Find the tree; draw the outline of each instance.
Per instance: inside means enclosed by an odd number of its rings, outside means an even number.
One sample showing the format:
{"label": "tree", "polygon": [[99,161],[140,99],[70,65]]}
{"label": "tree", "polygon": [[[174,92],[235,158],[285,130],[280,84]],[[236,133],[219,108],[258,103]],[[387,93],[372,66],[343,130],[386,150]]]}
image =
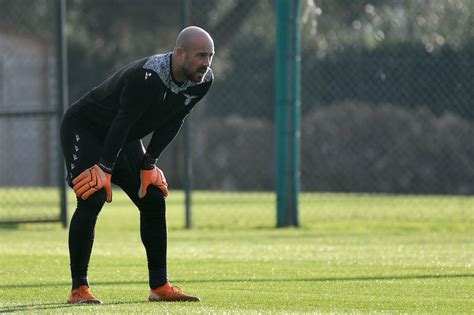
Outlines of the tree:
{"label": "tree", "polygon": [[407,44],[421,45],[429,52],[434,52],[445,46],[457,50],[474,45],[474,34],[470,31],[474,26],[474,18],[471,13],[474,9],[474,2],[467,0],[450,1],[444,0],[415,1],[411,0],[354,0],[350,1],[342,0],[306,0],[304,19],[306,23],[304,34],[311,46],[317,50],[317,55],[321,58],[335,51],[340,51],[346,49],[373,49],[384,45]]}

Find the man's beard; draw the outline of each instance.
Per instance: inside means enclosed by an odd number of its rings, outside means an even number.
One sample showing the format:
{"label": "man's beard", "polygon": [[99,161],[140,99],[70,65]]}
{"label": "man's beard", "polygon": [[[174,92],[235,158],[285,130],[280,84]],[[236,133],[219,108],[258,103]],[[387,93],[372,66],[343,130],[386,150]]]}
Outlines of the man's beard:
{"label": "man's beard", "polygon": [[[189,71],[190,70],[183,66],[183,72],[188,80],[190,80],[198,83],[201,82],[204,77],[206,72],[207,72],[207,68],[204,67],[200,68],[193,72]],[[203,74],[202,75],[202,77],[200,80],[196,79],[196,75],[199,73]]]}

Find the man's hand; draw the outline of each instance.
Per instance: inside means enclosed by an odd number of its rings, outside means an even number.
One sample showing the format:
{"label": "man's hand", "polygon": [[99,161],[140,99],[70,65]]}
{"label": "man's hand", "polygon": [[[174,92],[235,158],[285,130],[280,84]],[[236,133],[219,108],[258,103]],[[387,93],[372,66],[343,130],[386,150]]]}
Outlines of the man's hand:
{"label": "man's hand", "polygon": [[163,193],[165,198],[169,195],[168,189],[168,185],[166,179],[162,170],[155,166],[149,170],[141,170],[140,175],[141,183],[138,195],[140,199],[144,198],[147,192],[148,185],[153,185],[160,189]]}
{"label": "man's hand", "polygon": [[96,163],[94,166],[84,171],[72,180],[73,185],[73,189],[75,192],[77,197],[79,197],[85,200],[94,193],[100,189],[104,188],[106,192],[106,200],[109,204],[112,200],[111,174],[104,172]]}

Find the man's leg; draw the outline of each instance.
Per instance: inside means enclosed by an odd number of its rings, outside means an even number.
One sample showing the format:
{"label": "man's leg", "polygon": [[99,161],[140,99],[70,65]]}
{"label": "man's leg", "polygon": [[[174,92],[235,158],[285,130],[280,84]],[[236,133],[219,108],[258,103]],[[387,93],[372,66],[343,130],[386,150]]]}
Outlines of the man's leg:
{"label": "man's leg", "polygon": [[118,185],[124,190],[140,211],[140,228],[141,238],[145,248],[148,262],[150,294],[150,301],[155,301],[159,300],[168,301],[200,301],[196,297],[185,295],[179,288],[171,286],[168,282],[167,271],[167,236],[166,213],[166,205],[163,193],[160,189],[151,185],[148,187],[146,196],[142,199],[138,198],[138,193],[140,185],[140,169],[143,156],[142,144],[138,141],[125,147],[122,151],[118,160],[111,180]]}
{"label": "man's leg", "polygon": [[167,273],[167,239],[166,212],[166,206],[163,194],[157,187],[150,186],[147,195],[142,200],[138,196],[138,192],[140,185],[140,168],[143,156],[143,150],[140,142],[136,141],[123,148],[116,164],[112,178],[112,182],[120,186],[138,208],[140,212],[140,231],[142,242],[145,248],[147,257],[149,273],[149,283],[151,288],[155,288],[163,285],[168,282]]}
{"label": "man's leg", "polygon": [[[68,246],[69,246],[71,275],[72,279],[72,294],[68,301],[70,303],[101,303],[94,297],[88,292],[89,285],[87,277],[88,267],[95,235],[95,227],[98,215],[106,199],[106,195],[104,190],[100,190],[85,200],[77,198],[77,207],[70,222]],[[87,131],[81,128],[79,122],[70,119],[63,122],[61,128],[61,142],[68,175],[68,182],[71,187],[71,180],[83,171],[97,162],[100,149],[100,145],[96,138]]]}
{"label": "man's leg", "polygon": [[72,217],[70,224],[68,246],[69,244],[70,261],[72,284],[72,289],[76,289],[84,285],[89,286],[87,275],[89,263],[95,236],[95,228],[98,215],[105,201],[105,190],[100,190],[93,194],[87,200],[83,200],[77,197],[77,207]]}

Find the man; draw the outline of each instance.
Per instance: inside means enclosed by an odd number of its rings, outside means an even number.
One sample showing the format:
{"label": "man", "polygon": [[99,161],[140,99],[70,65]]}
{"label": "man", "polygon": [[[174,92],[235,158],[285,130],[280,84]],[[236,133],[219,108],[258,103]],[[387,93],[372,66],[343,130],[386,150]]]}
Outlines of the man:
{"label": "man", "polygon": [[[210,68],[214,52],[213,39],[204,29],[193,26],[185,29],[178,35],[174,52],[156,55],[130,63],[88,93],[70,107],[64,116],[61,127],[61,142],[68,175],[68,183],[75,191],[77,198],[77,208],[71,220],[69,232],[69,246],[72,288],[68,303],[103,303],[90,293],[87,272],[93,244],[97,217],[104,203],[112,201],[111,182],[121,187],[140,211],[140,233],[146,252],[148,263],[150,292],[149,301],[200,301],[197,297],[187,295],[167,281],[167,232],[165,212],[165,199],[168,194],[168,187],[163,173],[156,165],[158,157],[177,134],[186,116],[208,91],[213,81],[213,73]],[[145,151],[141,139],[152,131],[153,135]]]}

